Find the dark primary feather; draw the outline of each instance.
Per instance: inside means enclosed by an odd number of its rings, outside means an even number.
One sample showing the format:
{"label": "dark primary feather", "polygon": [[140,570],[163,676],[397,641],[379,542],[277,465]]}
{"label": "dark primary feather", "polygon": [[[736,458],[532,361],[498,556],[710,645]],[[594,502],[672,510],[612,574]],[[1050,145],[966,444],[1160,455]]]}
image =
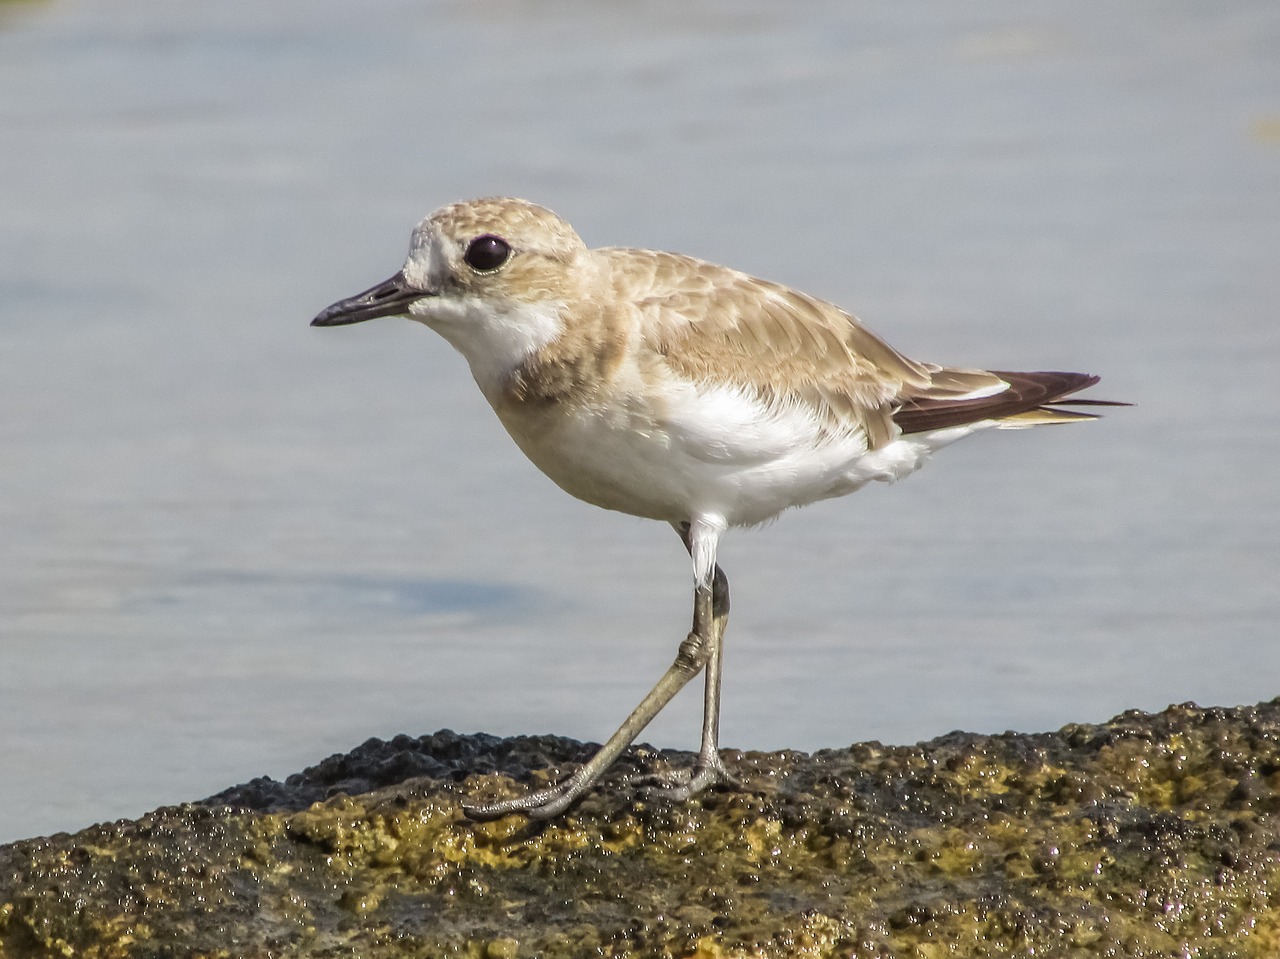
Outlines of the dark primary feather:
{"label": "dark primary feather", "polygon": [[[973,399],[960,399],[944,396],[931,396],[928,390],[909,396],[892,417],[905,435],[963,425],[989,419],[1002,420],[1022,417],[1047,422],[1097,418],[1095,414],[1060,408],[1080,405],[1097,406],[1123,406],[1129,404],[1098,400],[1067,398],[1072,394],[1096,384],[1101,377],[1082,373],[1051,371],[1023,372],[989,371],[1010,384],[1008,389],[990,396]],[[1043,414],[1043,418],[1026,416],[1026,414]]]}

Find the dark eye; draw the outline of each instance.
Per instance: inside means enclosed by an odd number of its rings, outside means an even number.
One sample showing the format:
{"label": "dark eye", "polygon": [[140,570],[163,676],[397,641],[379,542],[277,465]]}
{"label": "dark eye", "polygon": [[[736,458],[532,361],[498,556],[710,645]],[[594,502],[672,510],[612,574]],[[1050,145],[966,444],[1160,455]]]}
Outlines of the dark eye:
{"label": "dark eye", "polygon": [[511,246],[499,236],[486,234],[475,238],[469,244],[464,255],[464,261],[475,270],[481,272],[489,272],[497,269],[505,263],[511,254]]}

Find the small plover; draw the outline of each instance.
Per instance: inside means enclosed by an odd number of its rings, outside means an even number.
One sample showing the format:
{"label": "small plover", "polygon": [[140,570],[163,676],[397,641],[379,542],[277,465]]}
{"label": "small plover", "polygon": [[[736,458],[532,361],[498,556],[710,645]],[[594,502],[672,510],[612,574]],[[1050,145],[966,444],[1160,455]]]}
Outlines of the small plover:
{"label": "small plover", "polygon": [[541,206],[516,198],[483,198],[444,206],[416,227],[404,267],[387,281],[324,309],[312,325],[335,326],[399,314],[437,331],[464,356],[483,395],[523,453],[567,493],[597,506],[667,522],[677,531],[693,562],[693,624],[669,669],[593,758],[556,784],[510,800],[463,806],[475,820],[520,813],[536,818],[555,817],[591,786],[683,685],[706,669],[701,746],[692,771],[665,791],[680,799],[731,777],[718,753],[722,639],[729,609],[728,581],[715,561],[720,538],[729,527],[759,525],[791,507],[851,493],[870,481],[894,481],[919,468],[934,450],[980,430],[1092,420],[1096,414],[1067,407],[1121,405],[1070,397],[1099,378],[1073,372],[1003,372],[938,366],[904,357],[841,308],[779,284],[684,255],[628,248],[589,249],[565,220]]}

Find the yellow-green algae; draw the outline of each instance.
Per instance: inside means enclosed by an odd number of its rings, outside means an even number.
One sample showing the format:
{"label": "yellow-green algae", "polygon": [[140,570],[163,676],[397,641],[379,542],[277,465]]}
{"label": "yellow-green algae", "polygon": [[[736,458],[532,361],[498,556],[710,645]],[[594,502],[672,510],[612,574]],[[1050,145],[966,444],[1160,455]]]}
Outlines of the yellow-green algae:
{"label": "yellow-green algae", "polygon": [[[460,795],[504,795],[581,758],[588,748],[564,740],[437,736],[370,743],[280,784],[262,781],[229,793],[241,806],[195,805],[162,809],[141,819],[0,847],[0,957],[376,957],[659,956],[663,957],[988,956],[1276,957],[1280,951],[1280,701],[1235,709],[1173,707],[1160,714],[1127,713],[1102,726],[1071,726],[1051,735],[952,735],[913,747],[858,746],[818,753],[729,754],[744,788],[711,792],[683,806],[647,796],[634,777],[660,773],[690,758],[643,749],[560,821],[532,825],[519,817],[472,825],[459,814]],[[308,791],[359,782],[381,787],[296,809]],[[388,785],[401,771],[436,773]]]}

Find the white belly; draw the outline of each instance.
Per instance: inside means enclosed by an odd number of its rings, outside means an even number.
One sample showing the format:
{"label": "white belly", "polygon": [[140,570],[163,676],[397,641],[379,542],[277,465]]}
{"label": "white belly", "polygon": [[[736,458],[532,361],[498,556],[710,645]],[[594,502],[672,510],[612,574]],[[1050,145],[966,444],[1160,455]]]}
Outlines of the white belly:
{"label": "white belly", "polygon": [[834,434],[824,429],[811,411],[797,404],[770,404],[728,387],[698,388],[680,383],[659,395],[632,394],[608,404],[572,408],[497,409],[505,427],[532,462],[569,494],[597,506],[674,523],[714,516],[730,527],[767,522],[786,508],[852,492],[869,481],[893,481],[915,470],[933,449],[973,431],[970,427],[896,439],[878,450],[868,451],[860,428]]}

